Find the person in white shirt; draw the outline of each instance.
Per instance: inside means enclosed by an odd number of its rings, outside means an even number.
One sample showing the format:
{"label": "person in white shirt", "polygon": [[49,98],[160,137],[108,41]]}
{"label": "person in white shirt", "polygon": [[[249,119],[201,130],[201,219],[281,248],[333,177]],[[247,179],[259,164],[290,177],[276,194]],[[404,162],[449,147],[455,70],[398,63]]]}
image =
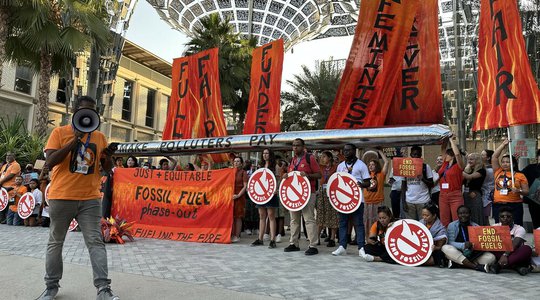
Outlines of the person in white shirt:
{"label": "person in white shirt", "polygon": [[[403,208],[407,218],[409,219],[420,220],[422,217],[422,210],[425,204],[431,201],[430,189],[434,186],[433,179],[433,173],[431,167],[427,164],[424,163],[422,169],[422,175],[412,178],[406,178],[402,184],[402,198]],[[411,147],[410,156],[412,158],[422,158],[422,148],[418,146]]]}
{"label": "person in white shirt", "polygon": [[[364,210],[363,198],[362,203],[356,211],[350,214],[339,213],[339,242],[340,246],[331,254],[335,256],[345,255],[347,246],[347,230],[349,217],[351,217],[353,222],[356,235],[358,250],[359,248],[359,254],[365,243],[365,231],[363,218]],[[346,144],[342,150],[346,160],[340,163],[337,168],[337,172],[346,172],[352,175],[357,181],[358,185],[362,188],[366,188],[370,186],[371,182],[370,174],[366,164],[356,157],[356,151],[357,147],[353,144]]]}
{"label": "person in white shirt", "polygon": [[530,272],[530,264],[532,253],[532,248],[525,244],[526,230],[521,226],[514,223],[513,214],[513,209],[507,206],[499,207],[499,217],[500,223],[495,224],[494,226],[509,226],[512,239],[513,249],[512,251],[500,252],[495,252],[493,253],[497,259],[497,262],[490,266],[490,271],[493,273],[498,274],[501,269],[515,269],[519,274],[524,276]]}

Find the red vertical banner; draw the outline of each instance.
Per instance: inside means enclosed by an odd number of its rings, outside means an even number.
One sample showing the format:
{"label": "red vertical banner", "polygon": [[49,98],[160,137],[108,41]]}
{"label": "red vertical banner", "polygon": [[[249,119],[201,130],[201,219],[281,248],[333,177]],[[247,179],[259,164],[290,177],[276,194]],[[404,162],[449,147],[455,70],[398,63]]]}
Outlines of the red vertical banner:
{"label": "red vertical banner", "polygon": [[523,37],[523,33],[516,0],[502,0],[494,1],[482,0],[480,9],[478,91],[478,99],[476,119],[473,130],[481,130],[526,124],[540,123],[540,94],[530,67]]}
{"label": "red vertical banner", "polygon": [[[194,100],[192,105],[194,125],[192,131],[192,138],[215,137],[226,136],[227,132],[226,127],[223,110],[219,78],[218,52],[218,48],[215,48],[203,51],[189,57],[191,69],[190,78]],[[229,161],[228,154],[220,154],[218,155],[212,155],[213,162],[218,162]]]}
{"label": "red vertical banner", "polygon": [[419,0],[381,0],[379,1],[362,1],[354,39],[344,72],[326,127],[328,129],[374,127],[384,125],[388,109],[392,100],[397,81],[402,65],[403,57],[413,23],[414,17],[419,6]]}
{"label": "red vertical banner", "polygon": [[163,140],[182,139],[191,138],[191,128],[193,124],[193,120],[191,118],[190,109],[191,105],[190,102],[191,96],[189,82],[190,65],[189,64],[189,57],[174,58],[172,70],[172,83],[171,94],[165,126],[163,130]]}
{"label": "red vertical banner", "polygon": [[252,57],[251,76],[251,85],[248,106],[243,133],[246,134],[271,133],[280,132],[280,101],[281,83],[284,52],[283,40],[280,39],[254,49]]}
{"label": "red vertical banner", "polygon": [[393,99],[387,114],[385,125],[403,125],[425,123],[442,123],[443,119],[442,90],[440,68],[438,22],[438,0],[424,0],[418,8],[406,48],[401,71],[399,75]]}

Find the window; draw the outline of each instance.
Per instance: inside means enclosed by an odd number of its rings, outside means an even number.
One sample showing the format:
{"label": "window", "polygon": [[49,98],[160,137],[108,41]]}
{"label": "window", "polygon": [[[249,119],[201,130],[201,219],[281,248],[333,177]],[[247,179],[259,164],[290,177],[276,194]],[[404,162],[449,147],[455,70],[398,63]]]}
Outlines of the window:
{"label": "window", "polygon": [[126,81],[124,85],[124,90],[122,106],[122,120],[129,121],[131,121],[132,95],[133,87],[133,82],[127,81]]}
{"label": "window", "polygon": [[29,68],[22,66],[18,66],[16,69],[16,74],[14,90],[20,92],[28,94],[32,93],[31,92],[32,82],[32,78],[33,76],[31,71]]}
{"label": "window", "polygon": [[147,97],[147,103],[146,112],[145,125],[149,127],[153,127],[154,125],[154,121],[155,101],[155,96],[156,92],[153,90],[148,90]]}
{"label": "window", "polygon": [[60,103],[66,103],[66,98],[67,80],[64,78],[60,78],[58,84],[58,86],[56,96],[56,101]]}

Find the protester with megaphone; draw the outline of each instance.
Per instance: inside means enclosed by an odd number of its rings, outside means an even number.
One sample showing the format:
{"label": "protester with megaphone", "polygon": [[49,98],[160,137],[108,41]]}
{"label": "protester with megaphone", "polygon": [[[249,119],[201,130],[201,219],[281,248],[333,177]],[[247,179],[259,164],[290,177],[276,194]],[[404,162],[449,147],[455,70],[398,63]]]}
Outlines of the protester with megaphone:
{"label": "protester with megaphone", "polygon": [[62,247],[71,221],[75,218],[81,229],[89,252],[93,270],[94,284],[97,289],[97,299],[120,299],[112,294],[110,287],[111,281],[108,277],[107,255],[100,228],[101,211],[100,190],[100,164],[104,171],[111,172],[112,162],[111,156],[114,150],[107,146],[105,135],[96,129],[99,127],[99,116],[95,110],[96,102],[92,97],[84,96],[78,99],[71,124],[53,129],[45,148],[46,160],[45,164],[51,171],[51,181],[48,194],[50,221],[50,232],[46,256],[46,273],[45,277],[46,289],[38,299],[54,299],[59,290],[59,282],[62,277]]}

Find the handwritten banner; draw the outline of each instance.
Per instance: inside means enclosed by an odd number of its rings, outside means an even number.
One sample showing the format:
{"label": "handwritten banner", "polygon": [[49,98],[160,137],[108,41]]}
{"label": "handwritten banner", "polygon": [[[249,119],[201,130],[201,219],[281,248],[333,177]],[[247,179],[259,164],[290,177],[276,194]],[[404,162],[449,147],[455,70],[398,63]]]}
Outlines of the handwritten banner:
{"label": "handwritten banner", "polygon": [[381,1],[362,1],[354,38],[334,103],[326,125],[326,129],[362,128],[383,126],[391,103],[402,66],[403,59],[411,31],[416,12],[420,4],[419,0],[397,1]]}
{"label": "handwritten banner", "polygon": [[123,218],[130,222],[135,222],[133,229],[134,236],[139,237],[175,240],[194,242],[221,243],[230,243],[233,213],[233,191],[235,175],[235,169],[214,170],[205,172],[163,171],[138,168],[115,169],[114,182],[112,216]]}
{"label": "handwritten banner", "polygon": [[512,251],[513,247],[509,228],[506,226],[468,226],[469,239],[473,246],[473,250],[484,251]]}
{"label": "handwritten banner", "polygon": [[419,158],[404,158],[394,157],[392,160],[393,174],[394,176],[411,177],[417,177],[422,175],[423,160]]}
{"label": "handwritten banner", "polygon": [[511,144],[513,151],[513,155],[520,158],[532,158],[532,159],[536,158],[536,148],[537,140],[535,139],[520,139],[516,140],[512,140]]}
{"label": "handwritten banner", "polygon": [[248,106],[243,133],[245,134],[262,133],[269,133],[280,132],[280,97],[284,50],[283,41],[284,40],[280,39],[264,45],[253,50],[251,72],[251,83]]}

